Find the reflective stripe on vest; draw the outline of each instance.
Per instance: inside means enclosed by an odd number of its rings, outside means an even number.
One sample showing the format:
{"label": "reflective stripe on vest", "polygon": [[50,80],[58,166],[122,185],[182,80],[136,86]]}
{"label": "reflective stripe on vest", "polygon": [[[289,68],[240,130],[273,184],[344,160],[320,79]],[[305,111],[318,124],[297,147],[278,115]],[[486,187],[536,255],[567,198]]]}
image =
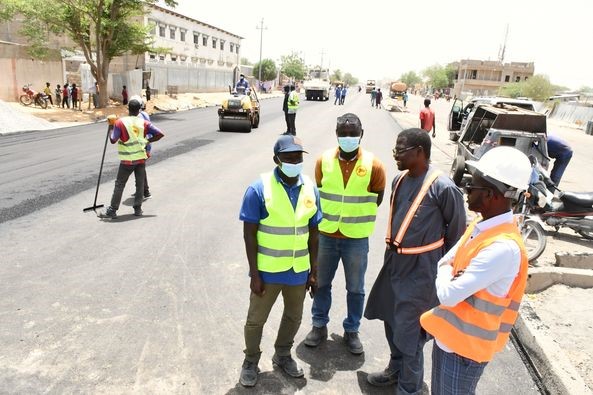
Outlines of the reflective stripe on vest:
{"label": "reflective stripe on vest", "polygon": [[491,294],[485,289],[480,290],[455,306],[451,307],[439,306],[423,314],[420,319],[422,327],[447,347],[460,355],[478,362],[490,361],[495,353],[502,350],[508,339],[511,330],[516,320],[521,300],[524,293],[527,278],[528,262],[523,242],[516,223],[499,225],[479,234],[474,239],[468,240],[475,226],[475,220],[468,228],[459,242],[459,248],[454,259],[452,271],[452,276],[465,269],[479,252],[496,241],[504,239],[511,240],[517,243],[521,252],[521,262],[518,274],[515,278],[506,297],[498,297]]}
{"label": "reflective stripe on vest", "polygon": [[302,175],[303,181],[298,198],[296,209],[294,209],[285,189],[276,178],[274,172],[261,174],[265,206],[269,216],[259,222],[257,234],[258,248],[257,260],[258,270],[272,273],[285,271],[293,268],[297,273],[309,270],[310,264],[308,247],[309,229],[309,221],[317,211],[313,184],[308,177]]}
{"label": "reflective stripe on vest", "polygon": [[319,226],[319,230],[325,233],[332,234],[339,230],[344,236],[352,238],[362,238],[370,236],[374,229],[377,210],[377,200],[378,194],[368,191],[371,180],[374,155],[361,149],[353,171],[349,178],[346,186],[344,186],[344,180],[338,157],[338,151],[334,148],[323,153],[321,163],[322,177],[320,191],[320,198],[323,215],[323,219]]}
{"label": "reflective stripe on vest", "polygon": [[398,188],[403,178],[407,176],[409,170],[404,170],[397,181],[392,194],[390,208],[389,221],[387,227],[387,235],[385,239],[389,249],[393,244],[398,254],[409,255],[419,254],[437,249],[444,245],[444,237],[438,240],[423,246],[411,247],[401,247],[400,245],[406,233],[417,210],[433,182],[443,173],[439,171],[434,171],[429,175],[427,175],[420,190],[409,209],[400,226],[395,238],[392,241],[392,234],[391,234],[393,218],[395,199]]}
{"label": "reflective stripe on vest", "polygon": [[120,119],[126,129],[128,136],[128,141],[122,143],[121,138],[118,142],[118,156],[121,161],[131,161],[147,159],[147,156],[145,148],[148,141],[145,136],[144,131],[144,120],[137,117],[128,116]]}

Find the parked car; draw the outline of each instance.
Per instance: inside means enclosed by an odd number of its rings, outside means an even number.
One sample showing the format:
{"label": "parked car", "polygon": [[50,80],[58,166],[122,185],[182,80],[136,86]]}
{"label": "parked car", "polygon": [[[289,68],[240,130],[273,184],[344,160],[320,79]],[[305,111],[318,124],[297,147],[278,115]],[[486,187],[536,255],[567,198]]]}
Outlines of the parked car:
{"label": "parked car", "polygon": [[548,156],[546,140],[546,115],[510,105],[499,104],[495,106],[484,104],[478,104],[474,110],[457,142],[456,154],[452,164],[450,175],[456,185],[462,186],[464,176],[468,173],[465,164],[467,160],[477,160],[487,151],[497,146],[511,146],[523,152],[528,156],[533,155],[543,167],[547,168],[550,160]]}
{"label": "parked car", "polygon": [[457,141],[463,130],[470,120],[477,105],[482,104],[489,104],[494,106],[502,104],[506,105],[510,105],[529,110],[535,111],[535,103],[532,101],[524,99],[517,99],[498,97],[476,97],[472,99],[464,106],[464,101],[459,99],[455,99],[450,112],[448,124],[448,130],[450,131],[449,138],[452,141]]}

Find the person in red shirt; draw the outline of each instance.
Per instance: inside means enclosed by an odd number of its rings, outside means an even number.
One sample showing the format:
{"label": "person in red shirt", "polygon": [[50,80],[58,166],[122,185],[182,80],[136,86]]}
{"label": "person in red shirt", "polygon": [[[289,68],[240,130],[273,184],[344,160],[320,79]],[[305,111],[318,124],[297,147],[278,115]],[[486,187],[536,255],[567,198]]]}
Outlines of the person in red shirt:
{"label": "person in red shirt", "polygon": [[420,112],[420,128],[430,133],[432,129],[432,138],[436,137],[435,119],[435,115],[434,111],[430,108],[431,100],[427,98],[424,101],[424,108]]}

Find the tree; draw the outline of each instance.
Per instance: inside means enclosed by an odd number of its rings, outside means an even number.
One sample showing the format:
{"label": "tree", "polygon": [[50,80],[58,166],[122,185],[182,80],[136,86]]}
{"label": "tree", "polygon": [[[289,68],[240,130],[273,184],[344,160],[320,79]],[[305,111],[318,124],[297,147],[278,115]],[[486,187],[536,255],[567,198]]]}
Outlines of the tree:
{"label": "tree", "polygon": [[400,80],[405,83],[408,87],[412,87],[416,84],[420,83],[422,81],[421,77],[417,75],[415,71],[410,71],[401,75]]}
{"label": "tree", "polygon": [[[277,68],[275,62],[271,59],[263,59],[261,62],[261,81],[268,81],[275,80],[277,75]],[[253,73],[255,77],[259,78],[260,63],[259,62],[254,65],[253,69]]]}
{"label": "tree", "polygon": [[342,81],[343,77],[342,73],[340,69],[336,69],[330,77],[330,79],[332,82],[333,83],[335,81]]}
{"label": "tree", "polygon": [[303,59],[295,52],[293,52],[289,55],[285,56],[281,56],[281,64],[280,68],[282,73],[291,79],[300,81],[304,79],[306,72],[306,68]]}
{"label": "tree", "polygon": [[450,87],[453,85],[453,79],[455,71],[451,66],[443,67],[437,64],[436,64],[425,69],[422,73],[428,80],[428,84],[434,89],[442,89]]}
{"label": "tree", "polygon": [[[83,53],[100,90],[99,104],[103,108],[107,103],[107,82],[110,64],[113,58],[129,53],[136,54],[161,50],[153,48],[153,42],[150,32],[150,26],[144,27],[140,21],[148,5],[157,3],[157,0],[2,0],[6,5],[2,13],[21,13],[28,19],[21,32],[28,40],[33,57],[42,58],[47,51],[47,34],[67,35]],[[163,0],[168,6],[176,6],[176,0]]]}
{"label": "tree", "polygon": [[500,87],[498,91],[498,95],[504,97],[516,98],[519,97],[523,96],[522,92],[523,88],[523,84],[522,82],[520,83],[508,83]]}
{"label": "tree", "polygon": [[343,77],[343,81],[345,85],[352,86],[358,83],[358,79],[352,76],[351,73],[345,73]]}
{"label": "tree", "polygon": [[547,76],[543,75],[535,75],[526,81],[523,81],[524,87],[522,96],[525,96],[537,101],[543,101],[545,100],[554,94],[553,88]]}

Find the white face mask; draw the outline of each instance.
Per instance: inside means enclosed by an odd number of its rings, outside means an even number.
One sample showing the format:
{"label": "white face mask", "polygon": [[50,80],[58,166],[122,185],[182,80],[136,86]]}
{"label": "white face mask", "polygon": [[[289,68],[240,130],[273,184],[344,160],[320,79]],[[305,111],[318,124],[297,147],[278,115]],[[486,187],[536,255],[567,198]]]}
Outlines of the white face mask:
{"label": "white face mask", "polygon": [[302,171],[303,166],[303,162],[302,162],[295,164],[283,162],[279,162],[281,163],[280,167],[280,171],[287,176],[287,177],[292,178],[299,176]]}
{"label": "white face mask", "polygon": [[361,137],[338,137],[338,143],[340,147],[344,152],[349,153],[354,151],[358,149],[360,143]]}

